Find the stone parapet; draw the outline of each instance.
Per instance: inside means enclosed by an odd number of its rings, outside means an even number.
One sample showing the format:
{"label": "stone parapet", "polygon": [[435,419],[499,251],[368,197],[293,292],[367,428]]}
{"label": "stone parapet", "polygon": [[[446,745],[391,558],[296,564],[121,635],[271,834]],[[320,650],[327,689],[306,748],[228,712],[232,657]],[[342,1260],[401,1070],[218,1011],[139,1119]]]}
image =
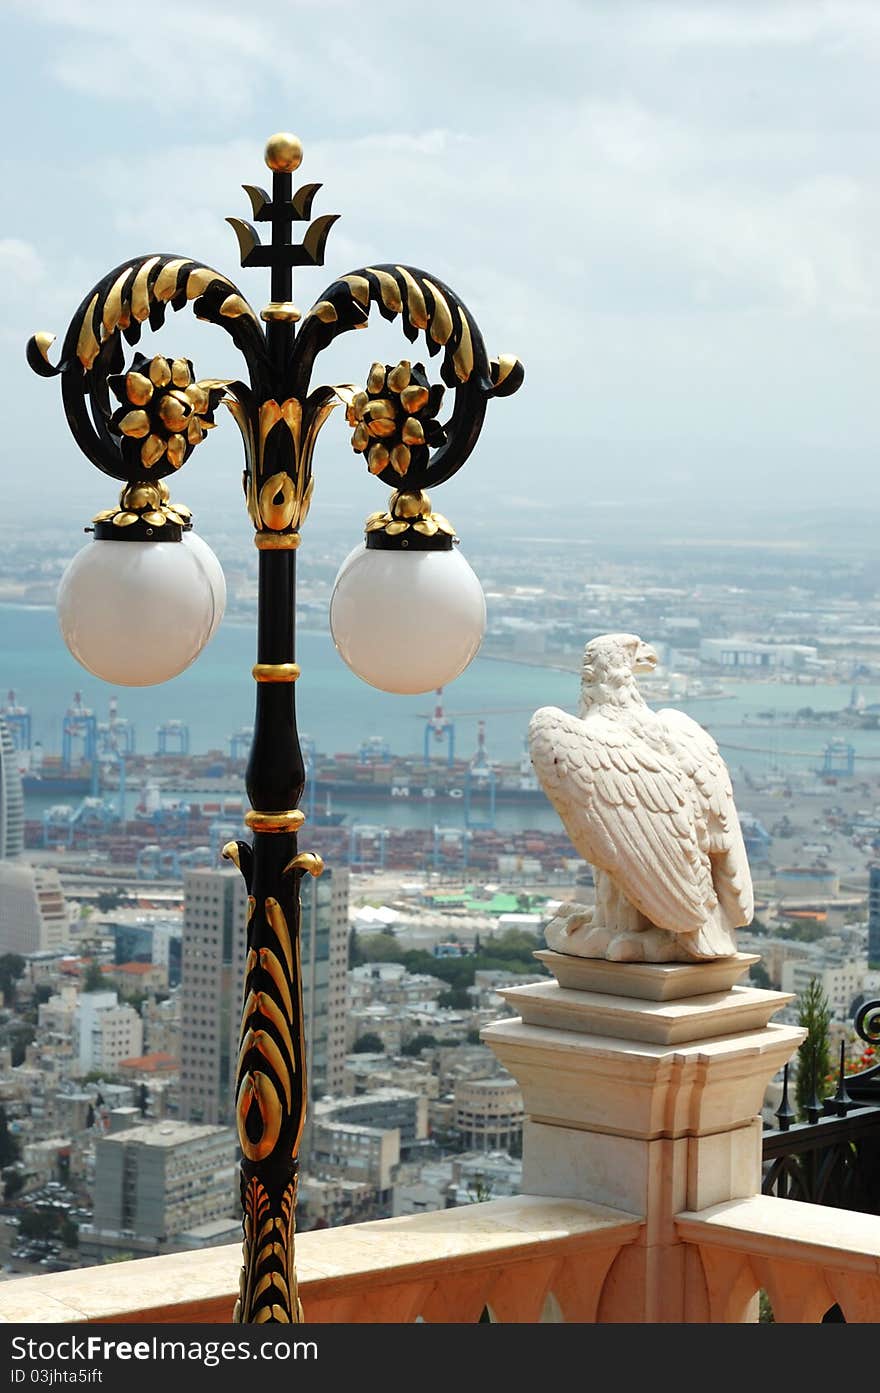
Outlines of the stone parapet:
{"label": "stone parapet", "polygon": [[645,1217],[641,1239],[620,1254],[610,1272],[599,1307],[599,1320],[674,1321],[684,1319],[689,1268],[674,1216],[760,1192],[762,1130],[759,1115],[768,1082],[797,1049],[805,1033],[800,1027],[773,1024],[771,1015],[792,1000],[790,995],[737,985],[755,958],[745,954],[704,964],[620,964],[542,951],[539,955],[557,980],[507,989],[500,993],[520,1014],[485,1027],[480,1035],[521,1086],[527,1114],[523,1150],[523,1192],[608,1204]]}

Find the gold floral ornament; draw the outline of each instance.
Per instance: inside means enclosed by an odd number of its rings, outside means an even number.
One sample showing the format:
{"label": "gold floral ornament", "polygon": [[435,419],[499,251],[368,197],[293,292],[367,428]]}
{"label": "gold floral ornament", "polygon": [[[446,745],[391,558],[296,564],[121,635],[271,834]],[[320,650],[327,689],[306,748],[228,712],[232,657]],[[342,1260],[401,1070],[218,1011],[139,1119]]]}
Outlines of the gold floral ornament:
{"label": "gold floral ornament", "polygon": [[191,510],[183,504],[171,503],[168,487],[161,479],[153,483],[137,482],[125,485],[121,492],[119,506],[101,511],[92,519],[93,523],[112,523],[115,527],[125,528],[141,520],[153,527],[161,527],[168,523],[176,524],[187,530],[191,525]]}
{"label": "gold floral ornament", "polygon": [[388,512],[375,512],[367,518],[365,529],[367,533],[382,531],[388,536],[399,536],[410,530],[427,537],[432,537],[440,533],[455,539],[455,529],[444,515],[432,512],[430,497],[421,491],[414,492],[396,491],[390,496]]}
{"label": "gold floral ornament", "polygon": [[390,465],[399,476],[404,477],[412,465],[417,469],[427,464],[430,450],[445,443],[447,435],[437,419],[445,389],[442,385],[430,386],[423,365],[403,360],[393,367],[376,362],[372,365],[365,390],[354,393],[347,402],[347,420],[353,427],[352,446],[356,453],[366,453],[369,471],[374,474],[382,474]]}
{"label": "gold floral ornament", "polygon": [[121,405],[110,418],[110,426],[122,436],[122,452],[125,463],[138,471],[152,468],[165,459],[176,469],[180,468],[193,449],[214,425],[214,410],[226,394],[225,384],[211,380],[195,381],[192,362],[181,357],[173,360],[158,355],[149,359],[137,353],[128,372],[108,377],[108,384]]}

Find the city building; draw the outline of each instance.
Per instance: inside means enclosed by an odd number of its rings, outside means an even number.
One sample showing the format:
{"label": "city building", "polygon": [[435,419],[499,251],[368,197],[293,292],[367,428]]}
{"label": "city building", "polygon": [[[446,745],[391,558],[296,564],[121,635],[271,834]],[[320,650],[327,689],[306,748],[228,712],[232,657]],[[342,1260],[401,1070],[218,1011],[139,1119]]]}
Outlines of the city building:
{"label": "city building", "polygon": [[215,1124],[233,1121],[233,1069],[237,1057],[246,946],[247,891],[242,876],[233,868],[189,871],[184,875],[184,919],[182,943],[180,1116],[190,1121]]}
{"label": "city building", "polygon": [[164,990],[168,987],[167,967],[160,963],[133,961],[125,961],[120,963],[103,965],[101,970],[105,985],[118,989],[123,996],[135,994],[147,994]]}
{"label": "city building", "polygon": [[775,886],[777,894],[784,897],[820,896],[832,899],[838,895],[840,890],[840,877],[838,871],[820,866],[785,866],[776,868],[774,876]]}
{"label": "city building", "polygon": [[314,1120],[353,1123],[383,1130],[398,1128],[402,1153],[418,1142],[426,1141],[428,1134],[428,1100],[426,1096],[400,1088],[386,1087],[367,1092],[353,1098],[328,1098],[315,1103]]}
{"label": "city building", "polygon": [[24,804],[22,780],[18,765],[15,746],[9,726],[0,715],[0,860],[7,860],[20,856],[24,847]]}
{"label": "city building", "polygon": [[868,965],[864,959],[853,959],[831,964],[823,961],[819,953],[802,961],[789,961],[783,965],[781,976],[782,991],[794,992],[800,998],[810,985],[811,980],[817,979],[827,998],[833,1016],[843,1020],[850,1019],[852,1002],[863,992]]}
{"label": "city building", "polygon": [[14,861],[0,860],[0,952],[26,955],[45,950],[56,950],[68,944],[70,936],[70,912],[64,896],[58,871],[53,867],[34,866],[19,859]]}
{"label": "city building", "polygon": [[880,862],[871,864],[869,871],[868,917],[868,960],[870,968],[880,968]]}
{"label": "city building", "polygon": [[509,1151],[520,1146],[525,1115],[523,1100],[519,1086],[512,1077],[502,1074],[493,1077],[460,1081],[454,1089],[454,1124],[458,1132],[463,1149],[488,1151],[500,1150]]}
{"label": "city building", "polygon": [[139,1014],[132,1006],[120,1003],[116,991],[81,992],[77,1005],[76,1016],[78,1064],[81,1074],[103,1071],[113,1075],[121,1060],[141,1055],[143,1050],[143,1023]]}
{"label": "city building", "polygon": [[[231,1123],[234,1105],[232,1076],[238,1051],[246,942],[247,891],[237,870],[189,870],[184,877],[184,914],[181,997],[181,1117],[207,1123]],[[301,955],[306,1054],[312,1095],[341,1092],[344,1080],[348,926],[348,871],[341,869],[326,872],[318,880],[307,876],[301,885]]]}
{"label": "city building", "polygon": [[119,1121],[127,1124],[95,1141],[94,1214],[92,1223],[80,1229],[80,1245],[85,1256],[99,1257],[115,1251],[150,1252],[174,1243],[177,1238],[213,1221],[234,1218],[238,1212],[237,1144],[235,1129],[168,1120],[138,1123],[131,1117]]}
{"label": "city building", "polygon": [[74,983],[63,983],[58,993],[52,995],[44,1002],[38,1003],[38,1036],[41,1042],[49,1043],[72,1042],[76,1034],[76,1022],[79,993]]}
{"label": "city building", "polygon": [[398,1128],[372,1127],[350,1122],[315,1120],[307,1126],[303,1146],[303,1163],[310,1176],[355,1181],[370,1188],[377,1209],[390,1202],[392,1185],[400,1159],[400,1133]]}
{"label": "city building", "polygon": [[178,988],[162,1001],[148,1000],[143,1003],[141,1010],[144,1027],[144,1048],[147,1053],[161,1052],[173,1056],[179,1063],[181,1055],[181,995]]}
{"label": "city building", "polygon": [[700,640],[699,655],[701,661],[714,665],[718,665],[727,670],[768,671],[796,671],[808,668],[817,660],[817,649],[812,645],[768,643],[733,636],[729,638],[705,638]]}
{"label": "city building", "polygon": [[140,915],[135,919],[113,919],[109,925],[114,941],[114,962],[118,965],[136,962],[153,965],[164,970],[166,984],[173,987],[179,983],[181,974],[181,949],[182,931],[179,919],[172,919],[164,915],[151,918]]}

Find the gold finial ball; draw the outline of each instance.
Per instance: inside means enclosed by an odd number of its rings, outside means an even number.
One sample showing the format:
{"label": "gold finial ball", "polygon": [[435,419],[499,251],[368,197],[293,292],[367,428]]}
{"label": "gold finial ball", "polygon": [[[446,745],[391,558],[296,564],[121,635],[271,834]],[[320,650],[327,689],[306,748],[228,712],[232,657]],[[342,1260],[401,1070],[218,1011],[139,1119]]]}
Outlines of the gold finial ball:
{"label": "gold finial ball", "polygon": [[276,172],[292,173],[298,169],[302,161],[303,151],[302,145],[298,137],[288,132],[280,132],[271,136],[265,146],[265,162],[270,169]]}

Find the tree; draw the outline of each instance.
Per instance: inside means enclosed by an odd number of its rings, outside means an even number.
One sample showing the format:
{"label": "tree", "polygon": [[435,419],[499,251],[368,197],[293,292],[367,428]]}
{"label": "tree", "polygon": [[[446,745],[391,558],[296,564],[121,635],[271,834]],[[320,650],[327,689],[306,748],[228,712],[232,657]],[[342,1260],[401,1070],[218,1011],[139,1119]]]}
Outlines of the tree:
{"label": "tree", "polygon": [[46,1239],[55,1233],[59,1221],[55,1211],[40,1209],[30,1209],[22,1212],[20,1223],[20,1234],[24,1237],[34,1239]]}
{"label": "tree", "polygon": [[401,1051],[402,1055],[409,1056],[419,1056],[423,1049],[430,1048],[436,1046],[438,1042],[435,1036],[424,1032],[420,1032],[415,1035],[408,1041],[402,1045]]}
{"label": "tree", "polygon": [[767,990],[771,988],[771,983],[768,971],[760,961],[752,965],[749,972],[749,977],[756,987]]}
{"label": "tree", "polygon": [[360,941],[359,935],[353,930],[349,931],[348,950],[348,965],[349,969],[362,965],[365,960]]}
{"label": "tree", "polygon": [[817,977],[813,978],[799,1000],[798,1023],[808,1031],[806,1037],[799,1048],[795,1088],[795,1104],[799,1119],[804,1120],[807,1116],[808,1107],[817,1099],[821,1102],[833,1088],[828,1076],[830,1072],[830,1049],[829,1038],[830,1008],[826,994]]}
{"label": "tree", "polygon": [[130,898],[126,892],[117,887],[111,890],[101,890],[96,897],[95,906],[100,912],[105,913],[119,907],[120,904],[129,902]]}
{"label": "tree", "polygon": [[16,1169],[10,1169],[3,1172],[3,1197],[6,1202],[12,1199],[24,1188],[25,1181],[24,1177],[20,1171]]}
{"label": "tree", "polygon": [[17,1068],[25,1062],[27,1047],[33,1042],[36,1033],[34,1025],[24,1020],[18,1020],[10,1024],[7,1034],[7,1041],[10,1047],[12,1068]]}
{"label": "tree", "polygon": [[352,1047],[352,1052],[356,1054],[365,1053],[381,1053],[385,1052],[385,1046],[380,1036],[374,1033],[369,1032],[357,1038]]}
{"label": "tree", "polygon": [[82,991],[87,992],[103,991],[105,987],[105,980],[100,966],[97,962],[93,961],[88,964],[83,983]]}
{"label": "tree", "polygon": [[438,1005],[458,1010],[470,1008],[473,1004],[466,988],[462,987],[453,987],[438,996]]}
{"label": "tree", "polygon": [[72,1248],[78,1247],[79,1239],[79,1227],[75,1221],[71,1219],[69,1215],[65,1215],[60,1224],[58,1230],[58,1235],[62,1243],[65,1247]]}
{"label": "tree", "polygon": [[4,1000],[8,1003],[14,1002],[16,994],[16,984],[23,974],[26,966],[25,959],[17,953],[5,953],[0,956],[0,990],[3,994]]}
{"label": "tree", "polygon": [[485,1203],[493,1198],[493,1190],[491,1180],[486,1178],[483,1174],[478,1172],[473,1177],[466,1193],[470,1203]]}
{"label": "tree", "polygon": [[0,1168],[5,1168],[19,1161],[21,1148],[18,1139],[10,1132],[5,1107],[0,1103]]}
{"label": "tree", "polygon": [[392,933],[386,932],[375,934],[358,936],[358,945],[362,954],[364,962],[375,962],[400,961],[401,952],[399,943]]}

